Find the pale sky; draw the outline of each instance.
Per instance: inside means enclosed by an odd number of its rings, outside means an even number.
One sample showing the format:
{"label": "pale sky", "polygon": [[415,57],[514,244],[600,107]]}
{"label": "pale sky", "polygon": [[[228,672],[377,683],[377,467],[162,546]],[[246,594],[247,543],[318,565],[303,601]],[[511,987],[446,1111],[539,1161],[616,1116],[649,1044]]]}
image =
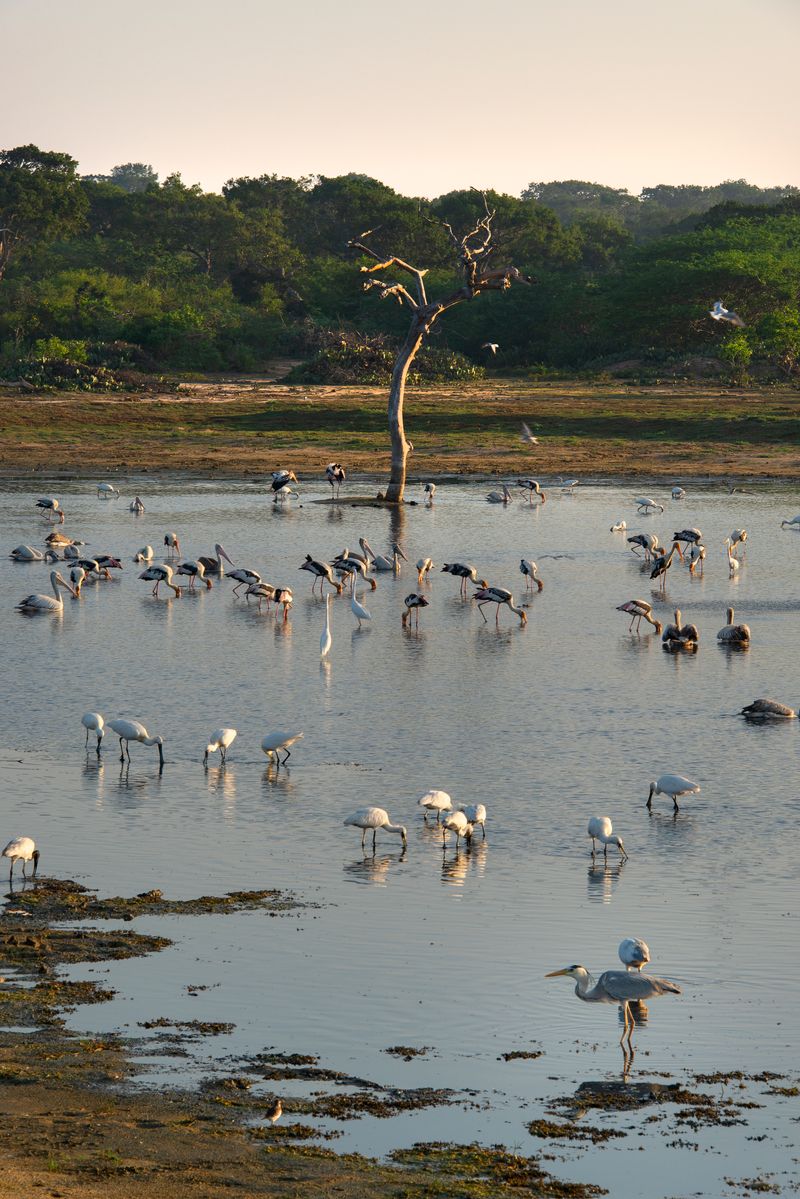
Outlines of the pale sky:
{"label": "pale sky", "polygon": [[237,175],[371,174],[404,194],[432,196],[460,187],[490,187],[517,195],[530,181],[578,178],[631,189],[659,183],[712,183],[741,176],[758,185],[800,184],[797,57],[800,44],[799,0],[605,0],[330,0],[0,0],[4,49],[0,96],[2,148],[31,142],[73,154],[83,173],[107,173],[113,165],[131,161],[151,163],[162,178],[173,171],[211,191]]}

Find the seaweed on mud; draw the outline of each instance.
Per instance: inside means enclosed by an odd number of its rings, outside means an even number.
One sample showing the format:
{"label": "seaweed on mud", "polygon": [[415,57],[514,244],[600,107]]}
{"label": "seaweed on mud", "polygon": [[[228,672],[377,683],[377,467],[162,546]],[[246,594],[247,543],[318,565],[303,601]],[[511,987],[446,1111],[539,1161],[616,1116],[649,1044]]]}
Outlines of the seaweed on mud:
{"label": "seaweed on mud", "polygon": [[499,1187],[528,1188],[533,1194],[550,1199],[585,1199],[589,1196],[607,1194],[604,1189],[594,1184],[562,1182],[554,1178],[541,1168],[536,1158],[511,1153],[503,1146],[484,1147],[477,1144],[455,1145],[445,1142],[415,1143],[411,1148],[394,1151],[389,1157],[397,1164],[438,1176],[438,1181],[454,1180],[473,1184],[468,1191],[469,1195],[492,1197],[497,1195]]}
{"label": "seaweed on mud", "polygon": [[402,1058],[406,1061],[411,1061],[414,1057],[424,1056],[433,1051],[433,1046],[412,1047],[412,1046],[397,1045],[384,1049],[385,1053]]}
{"label": "seaweed on mud", "polygon": [[613,1129],[603,1129],[590,1125],[571,1122],[563,1123],[557,1123],[543,1119],[531,1121],[527,1126],[528,1130],[532,1135],[542,1139],[566,1139],[576,1141],[590,1141],[597,1144],[616,1138],[622,1138],[626,1136],[625,1132]]}
{"label": "seaweed on mud", "polygon": [[263,910],[272,916],[307,906],[288,894],[272,889],[245,891],[234,891],[222,896],[204,896],[187,900],[166,899],[158,888],[130,897],[108,897],[100,900],[94,891],[74,881],[42,877],[31,890],[13,898],[19,907],[28,913],[48,921],[73,920],[77,918],[100,919],[131,919],[140,915],[181,915],[220,914],[249,910]]}

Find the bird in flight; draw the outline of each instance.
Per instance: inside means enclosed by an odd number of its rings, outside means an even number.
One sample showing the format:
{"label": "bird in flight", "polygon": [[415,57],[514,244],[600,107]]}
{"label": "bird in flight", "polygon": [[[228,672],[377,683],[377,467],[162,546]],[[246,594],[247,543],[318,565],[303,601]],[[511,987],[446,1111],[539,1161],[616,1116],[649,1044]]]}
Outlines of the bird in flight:
{"label": "bird in flight", "polygon": [[521,422],[521,429],[520,440],[524,443],[530,445],[538,445],[539,441],[538,437],[534,436],[528,426],[525,422]]}
{"label": "bird in flight", "polygon": [[709,314],[713,319],[730,323],[737,327],[741,328],[745,327],[745,323],[735,311],[726,309],[721,300],[716,300]]}
{"label": "bird in flight", "polygon": [[491,343],[487,342],[482,344],[481,348],[487,349],[494,355],[496,354],[499,348],[499,343]]}

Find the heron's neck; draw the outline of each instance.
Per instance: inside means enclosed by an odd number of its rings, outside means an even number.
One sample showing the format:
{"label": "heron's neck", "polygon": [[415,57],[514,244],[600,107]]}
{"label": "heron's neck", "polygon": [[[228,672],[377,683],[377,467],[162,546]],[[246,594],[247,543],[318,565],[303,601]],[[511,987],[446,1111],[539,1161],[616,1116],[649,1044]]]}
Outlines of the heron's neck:
{"label": "heron's neck", "polygon": [[575,994],[580,998],[586,1000],[589,998],[589,992],[595,987],[595,981],[592,975],[587,970],[576,977]]}

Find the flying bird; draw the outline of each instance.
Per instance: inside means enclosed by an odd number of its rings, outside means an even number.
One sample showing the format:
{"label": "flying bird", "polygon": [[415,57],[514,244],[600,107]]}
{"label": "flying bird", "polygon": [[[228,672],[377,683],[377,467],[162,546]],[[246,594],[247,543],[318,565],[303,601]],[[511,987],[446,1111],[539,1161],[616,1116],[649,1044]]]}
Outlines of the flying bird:
{"label": "flying bird", "polygon": [[525,422],[521,422],[521,429],[520,440],[524,443],[530,445],[538,445],[539,441],[538,437],[533,435],[531,430]]}
{"label": "flying bird", "polygon": [[714,302],[713,308],[709,311],[709,315],[715,320],[729,323],[739,328],[745,328],[745,323],[736,312],[725,308],[721,299]]}
{"label": "flying bird", "polygon": [[488,349],[494,356],[500,347],[498,343],[492,343],[488,342],[482,344],[481,348]]}

